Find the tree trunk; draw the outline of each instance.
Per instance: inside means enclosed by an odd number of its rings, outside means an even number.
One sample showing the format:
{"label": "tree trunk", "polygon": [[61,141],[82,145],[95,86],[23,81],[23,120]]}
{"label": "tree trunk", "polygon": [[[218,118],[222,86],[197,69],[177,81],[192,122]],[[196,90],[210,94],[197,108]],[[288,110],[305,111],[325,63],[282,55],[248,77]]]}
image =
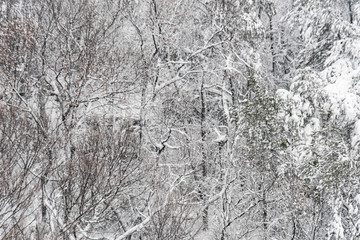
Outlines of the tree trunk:
{"label": "tree trunk", "polygon": [[272,15],[269,14],[268,16],[269,18],[269,28],[270,34],[269,32],[270,36],[269,34],[270,42],[270,48],[272,59],[272,67],[271,71],[274,75],[275,71],[275,56],[274,43],[273,24],[273,20]]}
{"label": "tree trunk", "polygon": [[[206,107],[205,103],[204,84],[204,80],[202,79],[200,92],[201,108],[201,135],[202,147],[201,145],[202,151],[202,157],[201,166],[202,178],[204,184],[206,181],[207,172],[206,161],[205,142],[206,138],[205,121]],[[203,230],[207,230],[208,226],[208,207],[207,205],[203,211]],[[205,190],[205,188],[203,185],[201,192],[200,197],[202,201],[206,204],[206,199],[204,194]]]}
{"label": "tree trunk", "polygon": [[348,2],[349,16],[349,21],[352,25],[353,23],[353,16],[352,5],[352,1],[350,0]]}

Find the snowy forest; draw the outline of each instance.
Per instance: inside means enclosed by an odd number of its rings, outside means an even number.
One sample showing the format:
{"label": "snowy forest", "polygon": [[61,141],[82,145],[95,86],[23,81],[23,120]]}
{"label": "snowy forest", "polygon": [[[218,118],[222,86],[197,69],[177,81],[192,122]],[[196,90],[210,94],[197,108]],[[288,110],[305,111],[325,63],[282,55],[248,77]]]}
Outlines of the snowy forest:
{"label": "snowy forest", "polygon": [[0,0],[0,239],[76,240],[332,240],[360,240],[360,0]]}

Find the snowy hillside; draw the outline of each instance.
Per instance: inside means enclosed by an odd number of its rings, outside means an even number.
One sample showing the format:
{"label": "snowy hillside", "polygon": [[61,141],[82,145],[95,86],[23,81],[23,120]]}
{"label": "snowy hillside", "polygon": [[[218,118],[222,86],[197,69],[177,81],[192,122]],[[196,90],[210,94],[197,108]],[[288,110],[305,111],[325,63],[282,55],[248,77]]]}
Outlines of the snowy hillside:
{"label": "snowy hillside", "polygon": [[360,240],[360,2],[356,0],[157,0],[2,0],[0,11],[0,239],[35,239],[64,240],[87,239],[118,240],[122,239],[203,240],[315,240]]}

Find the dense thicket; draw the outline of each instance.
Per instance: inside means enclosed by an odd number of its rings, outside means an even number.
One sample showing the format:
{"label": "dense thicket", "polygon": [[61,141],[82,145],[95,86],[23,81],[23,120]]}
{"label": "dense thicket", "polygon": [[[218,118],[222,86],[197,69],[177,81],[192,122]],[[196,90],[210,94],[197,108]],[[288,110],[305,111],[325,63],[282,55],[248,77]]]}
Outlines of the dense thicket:
{"label": "dense thicket", "polygon": [[0,20],[0,239],[170,239],[262,239],[266,240],[281,239],[360,239],[360,233],[360,15],[360,2],[355,0],[139,0],[1,0]]}

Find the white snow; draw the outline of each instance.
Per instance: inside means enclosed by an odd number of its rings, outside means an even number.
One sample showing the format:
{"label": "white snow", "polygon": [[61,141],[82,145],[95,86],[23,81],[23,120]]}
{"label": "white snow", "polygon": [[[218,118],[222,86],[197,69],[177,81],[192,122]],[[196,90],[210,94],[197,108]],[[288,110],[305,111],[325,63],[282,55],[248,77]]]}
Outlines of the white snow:
{"label": "white snow", "polygon": [[215,133],[217,134],[217,138],[214,140],[213,140],[215,143],[219,143],[227,141],[226,140],[226,136],[225,134],[221,134],[219,130],[216,128],[214,128]]}
{"label": "white snow", "polygon": [[350,122],[356,121],[360,114],[360,97],[356,88],[354,87],[358,81],[360,74],[359,59],[353,60],[357,57],[360,50],[360,40],[355,39],[353,40],[346,39],[343,41],[338,41],[336,42],[331,55],[326,62],[327,68],[320,74],[323,78],[327,79],[329,83],[324,89],[329,97],[332,104],[331,108],[332,114],[336,117],[341,117]]}
{"label": "white snow", "polygon": [[280,89],[278,90],[277,90],[276,94],[279,99],[283,100],[287,100],[287,99],[289,95],[289,91],[288,91],[284,89]]}
{"label": "white snow", "polygon": [[2,8],[1,8],[3,13],[7,12],[6,11],[6,7],[7,9],[6,4],[4,1],[2,4]]}
{"label": "white snow", "polygon": [[358,193],[354,199],[359,205],[360,203],[360,193],[359,195]]}
{"label": "white snow", "polygon": [[360,142],[360,120],[357,120],[354,125],[354,128],[353,135],[351,143],[352,147],[353,147],[357,146]]}

